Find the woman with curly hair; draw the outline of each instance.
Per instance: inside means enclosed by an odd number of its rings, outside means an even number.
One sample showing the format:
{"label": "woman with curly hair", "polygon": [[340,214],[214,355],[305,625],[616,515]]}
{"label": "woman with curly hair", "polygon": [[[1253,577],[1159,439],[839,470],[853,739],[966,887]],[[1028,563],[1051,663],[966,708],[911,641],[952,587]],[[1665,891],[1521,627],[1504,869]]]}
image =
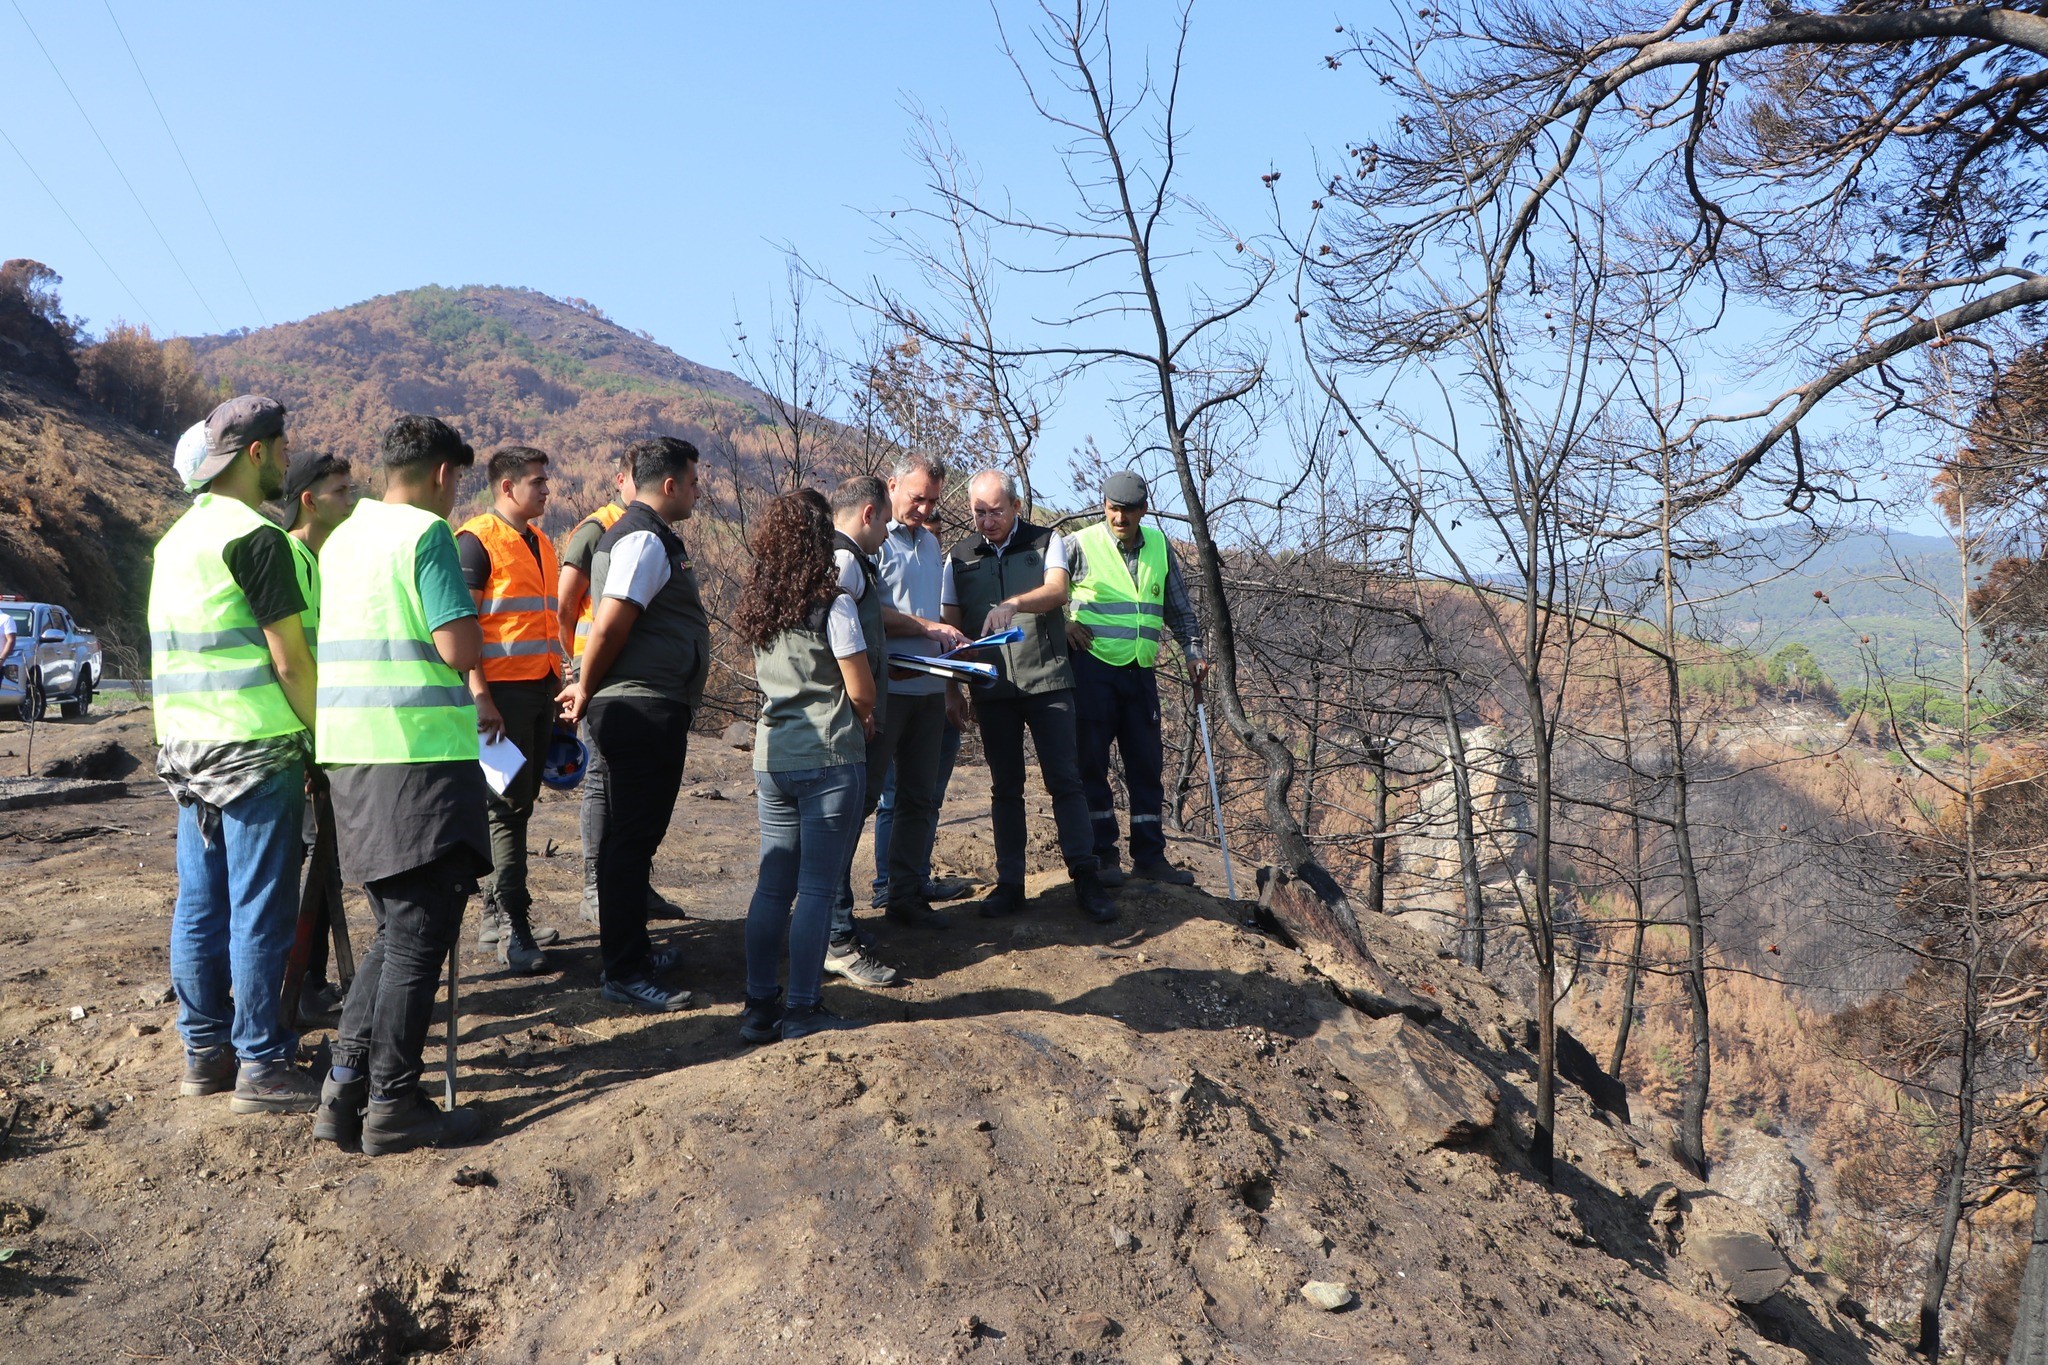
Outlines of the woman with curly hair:
{"label": "woman with curly hair", "polygon": [[[747,986],[741,1036],[752,1044],[855,1025],[827,1011],[821,1003],[823,967],[834,897],[862,823],[866,756],[876,692],[855,602],[839,588],[828,506],[821,494],[809,489],[777,498],[766,510],[750,543],[755,563],[733,618],[736,629],[751,646],[762,698],[754,748],[762,858],[745,929]],[[788,980],[786,999],[777,984],[787,942]]]}

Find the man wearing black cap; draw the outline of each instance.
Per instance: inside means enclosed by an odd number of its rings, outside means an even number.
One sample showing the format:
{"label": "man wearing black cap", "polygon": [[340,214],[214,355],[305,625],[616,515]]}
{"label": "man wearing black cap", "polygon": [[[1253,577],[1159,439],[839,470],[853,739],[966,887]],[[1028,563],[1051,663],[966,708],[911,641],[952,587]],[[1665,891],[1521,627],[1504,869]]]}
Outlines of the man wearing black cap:
{"label": "man wearing black cap", "polygon": [[203,441],[181,441],[175,466],[196,499],[156,547],[148,603],[158,771],[180,806],[177,836],[178,893],[171,926],[170,964],[187,1058],[180,1094],[198,1097],[234,1088],[231,1108],[240,1114],[309,1111],[317,1101],[317,1085],[293,1067],[297,1040],[279,1013],[281,987],[296,919],[308,732],[314,717],[315,667],[304,633],[306,604],[287,537],[256,505],[281,493],[286,477],[285,407],[270,399],[247,394],[219,405],[206,421]]}
{"label": "man wearing black cap", "polygon": [[1104,520],[1066,538],[1073,613],[1068,629],[1076,687],[1076,726],[1082,779],[1093,825],[1098,878],[1109,886],[1124,884],[1117,850],[1118,830],[1108,772],[1112,742],[1121,754],[1131,809],[1130,841],[1134,874],[1157,881],[1192,885],[1193,875],[1167,861],[1162,824],[1163,796],[1161,721],[1155,668],[1164,629],[1171,629],[1187,659],[1192,681],[1198,688],[1208,669],[1199,628],[1177,561],[1161,530],[1142,524],[1149,500],[1146,484],[1136,473],[1113,475],[1104,485]]}
{"label": "man wearing black cap", "polygon": [[[306,451],[291,455],[282,498],[284,525],[292,547],[301,587],[308,606],[305,631],[309,647],[316,647],[320,594],[318,553],[330,534],[353,512],[357,494],[349,461],[336,455]],[[305,830],[309,875],[320,875],[326,883],[296,1007],[300,1022],[314,1022],[339,1013],[341,994],[327,979],[332,918],[342,910],[342,885],[338,858],[330,857],[323,864],[312,856],[322,827],[333,842],[333,815],[324,777],[316,766],[308,772],[312,793]]]}

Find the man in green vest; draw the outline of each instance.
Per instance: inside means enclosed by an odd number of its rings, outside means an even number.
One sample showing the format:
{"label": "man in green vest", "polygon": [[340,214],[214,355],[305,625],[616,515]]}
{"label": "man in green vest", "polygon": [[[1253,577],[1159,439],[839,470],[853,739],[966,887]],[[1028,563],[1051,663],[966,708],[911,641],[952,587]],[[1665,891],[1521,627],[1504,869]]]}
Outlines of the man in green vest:
{"label": "man in green vest", "polygon": [[233,1088],[235,1113],[304,1112],[318,1099],[315,1083],[293,1066],[298,1041],[280,1015],[280,993],[296,921],[308,727],[314,718],[315,668],[300,619],[307,608],[286,535],[256,507],[282,490],[288,465],[283,405],[247,394],[224,402],[206,420],[203,441],[181,442],[177,470],[196,499],[156,546],[147,612],[152,654],[152,702],[159,753],[157,771],[180,806],[177,834],[178,893],[171,924],[170,964],[187,1058],[180,1094],[199,1097]]}
{"label": "man in green vest", "polygon": [[475,453],[451,427],[432,417],[407,415],[392,423],[381,440],[385,487],[381,501],[363,503],[329,538],[321,557],[324,593],[315,756],[329,774],[344,873],[364,885],[380,932],[360,963],[342,1015],[314,1129],[315,1137],[374,1155],[460,1142],[480,1132],[481,1117],[467,1107],[441,1111],[420,1087],[422,1057],[443,967],[458,938],[464,907],[491,864],[476,709],[464,677],[478,662],[483,638],[447,519]]}
{"label": "man in green vest", "polygon": [[[333,530],[353,512],[357,495],[350,462],[341,456],[308,451],[292,455],[282,496],[283,523],[293,551],[301,588],[309,608],[302,619],[309,648],[316,645],[320,594],[318,554]],[[341,992],[327,981],[332,917],[341,913],[342,885],[338,858],[311,859],[322,826],[331,842],[333,817],[324,776],[316,766],[309,772],[310,817],[306,823],[305,844],[311,864],[308,875],[318,874],[325,880],[297,1004],[298,1020],[331,1023],[341,1006]]]}
{"label": "man in green vest", "polygon": [[[991,812],[996,858],[996,888],[981,904],[981,914],[995,918],[1024,909],[1026,827],[1024,734],[1030,730],[1046,787],[1052,798],[1058,837],[1080,910],[1102,924],[1117,918],[1115,903],[1100,881],[1088,805],[1078,767],[1073,673],[1063,611],[1070,597],[1065,538],[1025,520],[1015,477],[989,468],[969,482],[970,511],[978,532],[953,546],[944,570],[943,619],[976,639],[1016,626],[1024,639],[993,651],[999,676],[994,684],[974,689],[970,699],[992,778]],[[948,684],[949,709],[964,704],[959,684]]]}
{"label": "man in green vest", "polygon": [[1068,628],[1076,685],[1078,750],[1101,880],[1112,887],[1125,882],[1118,856],[1118,828],[1109,779],[1110,745],[1120,751],[1131,809],[1130,842],[1134,874],[1157,881],[1192,885],[1193,875],[1167,861],[1162,824],[1163,794],[1161,723],[1155,667],[1164,628],[1174,632],[1186,657],[1196,687],[1207,673],[1199,626],[1178,565],[1161,530],[1142,524],[1150,498],[1144,481],[1132,471],[1113,475],[1104,485],[1104,520],[1066,538],[1072,612]]}

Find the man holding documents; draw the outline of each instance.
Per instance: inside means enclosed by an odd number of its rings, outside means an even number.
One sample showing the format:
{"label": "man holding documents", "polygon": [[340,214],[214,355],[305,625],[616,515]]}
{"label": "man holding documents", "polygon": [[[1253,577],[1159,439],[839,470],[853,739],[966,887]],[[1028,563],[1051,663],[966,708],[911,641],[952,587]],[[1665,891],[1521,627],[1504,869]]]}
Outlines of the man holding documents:
{"label": "man holding documents", "polygon": [[996,888],[980,905],[982,915],[994,917],[1020,912],[1025,900],[1024,732],[1031,731],[1047,791],[1051,794],[1059,840],[1080,910],[1097,923],[1117,919],[1115,903],[1098,878],[1093,829],[1078,767],[1074,684],[1063,612],[1070,593],[1064,538],[1022,519],[1023,506],[1013,475],[991,468],[976,475],[969,485],[970,509],[978,531],[954,545],[947,561],[942,595],[945,621],[983,638],[1005,633],[1013,639],[976,657],[992,656],[999,677],[983,688],[948,682],[949,706],[957,709],[969,695],[993,781],[991,810],[996,856]]}
{"label": "man holding documents", "polygon": [[513,771],[493,783],[488,809],[493,869],[486,891],[479,946],[495,945],[498,959],[517,973],[534,974],[547,967],[542,945],[560,937],[553,928],[536,930],[529,921],[532,902],[527,876],[527,825],[540,787],[540,771],[553,730],[563,657],[555,595],[559,569],[551,540],[538,524],[549,497],[549,457],[537,448],[514,445],[496,451],[487,465],[494,506],[464,523],[455,537],[465,582],[475,599],[482,632],[481,660],[468,676],[488,768]]}
{"label": "man holding documents", "polygon": [[[947,918],[932,909],[923,892],[925,855],[935,826],[940,750],[947,719],[946,678],[905,660],[928,659],[967,644],[966,636],[941,618],[945,555],[928,525],[936,513],[948,472],[942,462],[912,453],[899,460],[887,483],[892,518],[879,552],[876,585],[881,591],[882,619],[892,661],[883,728],[869,747],[864,818],[873,811],[893,765],[896,775],[897,802],[889,846],[890,890],[885,915],[895,925],[933,929],[947,928]],[[838,921],[844,923],[852,908],[850,877],[841,887]]]}

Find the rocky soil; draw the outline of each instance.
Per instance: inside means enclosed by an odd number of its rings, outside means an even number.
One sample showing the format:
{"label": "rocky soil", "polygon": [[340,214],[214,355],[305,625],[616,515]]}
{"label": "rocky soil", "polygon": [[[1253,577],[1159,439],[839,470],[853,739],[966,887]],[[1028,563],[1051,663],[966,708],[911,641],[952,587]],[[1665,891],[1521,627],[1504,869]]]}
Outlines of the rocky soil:
{"label": "rocky soil", "polygon": [[[311,1143],[309,1118],[234,1117],[223,1099],[177,1100],[179,1053],[165,971],[174,807],[148,776],[146,712],[42,727],[36,751],[81,778],[124,778],[121,798],[0,814],[0,1253],[0,1360],[759,1362],[1223,1362],[1904,1360],[1819,1273],[1784,1260],[1770,1241],[1774,1217],[1697,1186],[1651,1137],[1563,1088],[1557,1184],[1546,1188],[1523,1159],[1535,1087],[1524,1011],[1392,920],[1365,925],[1375,953],[1442,1017],[1375,1019],[1343,1003],[1303,954],[1246,922],[1254,906],[1223,901],[1214,854],[1178,844],[1208,891],[1131,886],[1120,925],[1096,928],[1077,916],[1060,875],[1039,871],[1027,915],[995,923],[961,912],[948,933],[881,937],[914,980],[892,993],[829,986],[828,1003],[868,1028],[755,1050],[738,1041],[741,939],[756,839],[746,755],[701,736],[656,881],[697,918],[656,935],[682,948],[697,1007],[666,1018],[616,1012],[597,999],[594,929],[578,921],[574,798],[546,796],[536,821],[534,886],[564,937],[550,975],[514,979],[465,941],[461,1087],[491,1119],[490,1140],[465,1150],[368,1160]],[[987,876],[986,779],[965,768],[947,807],[940,868]],[[24,735],[0,725],[0,773],[19,773]],[[1056,865],[1042,809],[1033,865]],[[371,934],[364,904],[350,893],[357,944]]]}

